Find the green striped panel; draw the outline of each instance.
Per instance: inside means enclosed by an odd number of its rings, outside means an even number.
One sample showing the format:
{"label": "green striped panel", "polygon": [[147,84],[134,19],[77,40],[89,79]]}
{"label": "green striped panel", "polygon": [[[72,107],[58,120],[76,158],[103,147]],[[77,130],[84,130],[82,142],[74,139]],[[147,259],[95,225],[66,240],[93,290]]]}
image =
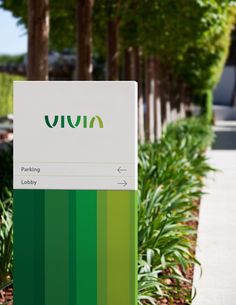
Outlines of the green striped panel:
{"label": "green striped panel", "polygon": [[15,190],[14,195],[14,305],[49,305],[54,304],[67,305],[137,305],[137,297],[137,195],[135,191],[47,190]]}

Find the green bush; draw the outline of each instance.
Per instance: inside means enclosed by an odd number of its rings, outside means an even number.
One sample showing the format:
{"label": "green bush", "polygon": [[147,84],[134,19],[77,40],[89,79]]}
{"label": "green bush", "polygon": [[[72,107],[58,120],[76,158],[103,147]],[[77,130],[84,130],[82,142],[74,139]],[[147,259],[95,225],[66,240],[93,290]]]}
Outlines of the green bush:
{"label": "green bush", "polygon": [[6,189],[2,201],[0,198],[0,286],[4,285],[10,282],[12,278],[12,273],[13,253],[13,232],[12,215],[13,213],[12,208],[13,202],[12,193]]}
{"label": "green bush", "polygon": [[192,251],[192,235],[196,234],[195,230],[187,224],[195,218],[193,211],[196,209],[196,202],[200,197],[202,193],[203,181],[202,177],[211,169],[204,154],[205,150],[213,142],[213,134],[211,128],[204,119],[191,118],[174,123],[169,126],[159,143],[141,145],[139,152],[139,189],[140,193],[139,212],[139,302],[156,304],[151,297],[157,298],[166,297],[170,303],[175,299],[184,298],[186,303],[191,303],[191,293],[182,289],[183,283],[188,281],[185,273],[188,267],[196,261]]}
{"label": "green bush", "polygon": [[25,78],[21,76],[16,75],[12,75],[4,73],[0,73],[0,116],[5,116],[11,113],[13,113],[13,81],[16,80],[24,80]]}
{"label": "green bush", "polygon": [[0,199],[3,194],[5,188],[12,190],[13,185],[13,142],[9,142],[4,144],[3,143],[4,147],[0,149],[0,162],[1,166],[0,173]]}

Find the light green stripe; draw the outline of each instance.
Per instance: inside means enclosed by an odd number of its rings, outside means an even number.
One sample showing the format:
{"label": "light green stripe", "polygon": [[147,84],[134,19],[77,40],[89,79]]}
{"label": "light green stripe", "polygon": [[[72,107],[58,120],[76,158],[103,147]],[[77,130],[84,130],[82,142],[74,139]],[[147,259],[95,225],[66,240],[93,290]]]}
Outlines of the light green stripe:
{"label": "light green stripe", "polygon": [[130,280],[130,213],[129,201],[130,203],[129,191],[108,191],[107,194],[107,305],[134,305],[130,303],[130,291],[131,287]]}
{"label": "light green stripe", "polygon": [[45,305],[59,304],[62,305],[68,305],[69,296],[68,287],[68,279],[69,281],[68,272],[69,268],[68,259],[69,259],[68,246],[68,191],[56,190],[45,191]]}
{"label": "light green stripe", "polygon": [[138,260],[138,211],[138,196],[137,191],[129,191],[130,195],[130,200],[129,204],[130,208],[130,281],[131,285],[130,294],[130,304],[132,305],[137,304],[138,284],[138,278],[137,276],[138,272],[137,268]]}
{"label": "light green stripe", "polygon": [[107,287],[106,288],[107,282],[107,268],[106,241],[107,220],[106,205],[106,191],[98,191],[97,194],[97,287],[98,291],[97,302],[98,305],[106,305]]}

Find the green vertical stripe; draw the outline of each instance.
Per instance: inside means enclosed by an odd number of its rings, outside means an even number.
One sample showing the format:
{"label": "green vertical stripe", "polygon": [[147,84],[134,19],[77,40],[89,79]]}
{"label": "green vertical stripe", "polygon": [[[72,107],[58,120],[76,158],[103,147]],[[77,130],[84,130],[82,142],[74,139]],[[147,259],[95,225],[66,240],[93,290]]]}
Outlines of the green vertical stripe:
{"label": "green vertical stripe", "polygon": [[97,278],[97,287],[98,291],[97,304],[100,305],[107,305],[106,299],[107,297],[107,242],[106,238],[107,224],[107,214],[106,191],[98,191],[97,194],[97,273],[98,271]]}
{"label": "green vertical stripe", "polygon": [[107,305],[131,305],[130,300],[130,290],[131,288],[130,281],[130,222],[129,191],[108,191],[107,194]]}
{"label": "green vertical stripe", "polygon": [[69,298],[68,284],[69,276],[68,278],[69,269],[68,262],[69,258],[68,243],[68,191],[58,190],[49,190],[45,192],[45,305],[50,305],[54,304],[67,305]]}
{"label": "green vertical stripe", "polygon": [[130,304],[133,305],[137,304],[138,284],[138,280],[137,276],[138,270],[137,271],[138,257],[138,227],[137,229],[138,223],[138,196],[136,191],[129,191],[129,195],[130,197],[129,201],[130,215],[130,286],[131,284],[130,293]]}
{"label": "green vertical stripe", "polygon": [[76,254],[77,260],[76,264],[77,294],[77,305],[83,305],[87,304],[92,305],[96,305],[97,303],[97,233],[97,198],[96,191],[90,191],[82,190],[80,191],[76,191]]}
{"label": "green vertical stripe", "polygon": [[34,256],[35,274],[35,279],[34,277],[35,285],[35,298],[34,305],[44,305],[44,275],[45,277],[44,270],[44,190],[38,190],[34,192],[34,202],[32,203],[34,206],[34,236],[35,252]]}
{"label": "green vertical stripe", "polygon": [[76,305],[77,286],[76,279],[76,220],[76,191],[70,190],[72,191],[68,191],[69,193],[69,257],[69,305]]}
{"label": "green vertical stripe", "polygon": [[26,299],[28,304],[34,304],[37,296],[35,293],[35,268],[34,259],[37,254],[35,251],[34,218],[34,191],[30,190],[15,190],[14,193],[14,303],[18,305],[22,305],[26,304]]}

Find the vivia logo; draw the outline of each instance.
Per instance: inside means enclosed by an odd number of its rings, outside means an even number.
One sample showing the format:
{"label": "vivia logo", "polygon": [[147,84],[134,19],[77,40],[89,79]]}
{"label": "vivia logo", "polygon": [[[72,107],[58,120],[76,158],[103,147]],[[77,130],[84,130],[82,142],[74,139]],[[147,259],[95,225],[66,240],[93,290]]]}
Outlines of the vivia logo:
{"label": "vivia logo", "polygon": [[54,127],[64,128],[67,126],[71,128],[92,128],[96,127],[100,128],[104,128],[103,120],[100,116],[96,115],[92,117],[90,117],[86,115],[80,116],[82,115],[78,115],[75,117],[73,119],[71,115],[56,115],[51,119],[50,120],[49,115],[45,115],[44,118],[46,125],[50,128],[56,128]]}

